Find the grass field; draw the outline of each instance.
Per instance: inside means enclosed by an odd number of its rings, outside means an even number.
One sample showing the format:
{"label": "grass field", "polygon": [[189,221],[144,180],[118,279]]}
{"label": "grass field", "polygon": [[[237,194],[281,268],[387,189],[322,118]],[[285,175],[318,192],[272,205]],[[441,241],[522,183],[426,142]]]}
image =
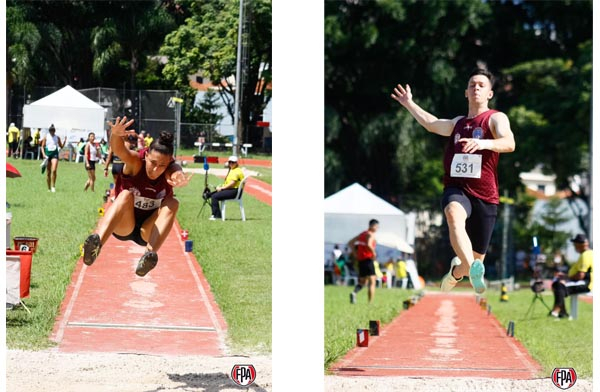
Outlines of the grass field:
{"label": "grass field", "polygon": [[[548,310],[540,301],[536,300],[529,315],[526,316],[535,294],[528,288],[509,293],[509,302],[500,302],[500,291],[489,291],[487,298],[494,314],[505,328],[511,320],[515,323],[515,337],[522,342],[529,352],[543,367],[542,376],[549,376],[555,367],[571,367],[575,369],[579,377],[592,378],[592,344],[593,340],[592,317],[592,305],[579,300],[579,315],[577,320],[560,319],[557,321],[552,318],[548,317]],[[553,307],[553,297],[552,292],[542,292],[544,301],[549,307]],[[567,297],[567,311],[569,311],[570,301]]]}
{"label": "grass field", "polygon": [[[542,376],[547,378],[555,367],[573,367],[580,378],[592,378],[592,305],[579,301],[579,320],[561,319],[557,321],[548,317],[548,311],[540,301],[536,300],[529,316],[525,317],[535,295],[528,288],[509,293],[509,302],[500,302],[500,291],[489,290],[485,295],[493,313],[506,329],[509,321],[515,321],[514,335],[543,367]],[[401,311],[402,301],[412,295],[411,291],[397,289],[376,291],[376,300],[372,306],[367,306],[365,290],[361,291],[357,305],[349,312],[348,307],[350,287],[325,286],[325,370],[357,344],[355,332],[357,328],[367,328],[369,319],[380,319],[382,324],[387,324]],[[553,305],[553,297],[551,292],[545,292],[543,297],[548,307]]]}
{"label": "grass field", "polygon": [[[6,194],[12,216],[11,236],[30,236],[39,238],[38,249],[33,258],[30,298],[24,300],[31,314],[22,309],[7,312],[6,321],[7,348],[43,349],[54,345],[48,339],[80,252],[79,247],[87,235],[95,228],[104,190],[108,188],[112,178],[98,177],[96,192],[83,192],[86,174],[81,163],[59,162],[57,193],[47,192],[45,176],[40,173],[39,161],[9,159],[7,161],[15,165],[22,174],[22,178],[7,179]],[[238,206],[230,205],[227,211],[227,222],[209,222],[210,208],[205,208],[203,216],[198,217],[204,180],[203,176],[195,175],[187,187],[175,189],[181,203],[178,218],[181,226],[189,231],[190,239],[195,240],[194,253],[202,267],[228,325],[228,337],[231,348],[237,352],[271,352],[271,207],[249,196],[244,197],[247,221],[241,222]],[[222,180],[209,175],[209,184],[219,184]]]}

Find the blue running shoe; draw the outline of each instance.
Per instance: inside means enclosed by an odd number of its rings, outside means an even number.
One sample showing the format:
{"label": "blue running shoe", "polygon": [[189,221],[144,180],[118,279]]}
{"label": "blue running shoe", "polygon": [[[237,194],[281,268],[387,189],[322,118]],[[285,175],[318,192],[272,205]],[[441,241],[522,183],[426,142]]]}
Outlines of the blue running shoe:
{"label": "blue running shoe", "polygon": [[485,269],[484,265],[480,260],[476,259],[472,264],[470,268],[469,275],[470,283],[474,288],[476,293],[480,294],[484,293],[486,289],[486,285],[484,279]]}

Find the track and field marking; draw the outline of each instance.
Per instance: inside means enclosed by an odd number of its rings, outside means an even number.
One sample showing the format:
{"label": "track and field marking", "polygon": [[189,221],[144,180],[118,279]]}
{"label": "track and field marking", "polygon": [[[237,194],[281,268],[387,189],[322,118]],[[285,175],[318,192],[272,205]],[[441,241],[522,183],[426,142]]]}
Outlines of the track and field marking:
{"label": "track and field marking", "polygon": [[86,269],[86,266],[82,266],[78,276],[72,296],[69,301],[65,313],[62,318],[54,341],[58,343],[62,342],[64,336],[64,332],[73,309],[81,286],[82,284]]}
{"label": "track and field marking", "polygon": [[71,327],[99,328],[120,329],[126,329],[149,330],[159,330],[182,331],[211,332],[216,332],[216,328],[211,327],[193,326],[162,325],[153,325],[131,324],[122,324],[100,323],[78,322],[68,322],[66,326]]}
{"label": "track and field marking", "polygon": [[[202,300],[207,308],[208,314],[214,327],[218,337],[221,349],[225,350],[225,336],[215,312],[199,277],[194,267],[193,262],[190,256],[190,252],[185,252],[185,243],[180,236],[177,236],[179,244],[182,249],[189,268],[191,272],[197,287],[200,293]],[[177,232],[181,232],[181,228],[178,222],[176,220],[176,225],[173,226],[177,228]]]}
{"label": "track and field marking", "polygon": [[336,370],[338,371],[342,371],[345,369],[376,369],[403,370],[416,370],[439,371],[445,372],[454,371],[476,371],[487,372],[491,371],[496,372],[521,372],[528,373],[531,371],[528,369],[521,369],[499,368],[473,368],[465,367],[461,368],[435,367],[422,367],[400,366],[378,366],[374,365],[370,366],[367,365],[363,366],[351,366],[343,367]]}

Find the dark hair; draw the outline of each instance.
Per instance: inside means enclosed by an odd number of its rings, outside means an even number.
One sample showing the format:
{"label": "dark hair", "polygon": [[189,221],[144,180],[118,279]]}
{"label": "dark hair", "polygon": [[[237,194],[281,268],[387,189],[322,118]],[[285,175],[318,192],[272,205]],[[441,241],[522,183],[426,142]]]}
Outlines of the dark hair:
{"label": "dark hair", "polygon": [[173,142],[174,136],[170,133],[166,131],[161,131],[158,139],[155,139],[151,144],[149,148],[150,151],[155,150],[162,154],[168,155],[172,155],[174,150]]}
{"label": "dark hair", "polygon": [[490,81],[491,87],[493,88],[495,83],[495,79],[493,74],[488,70],[484,68],[476,68],[469,74],[469,79],[474,76],[477,75],[482,75],[487,77]]}
{"label": "dark hair", "polygon": [[56,130],[53,123],[52,125],[51,123],[50,129],[49,127],[49,131],[55,131]]}
{"label": "dark hair", "polygon": [[375,225],[375,224],[379,224],[378,220],[374,219],[371,219],[369,222],[369,227]]}

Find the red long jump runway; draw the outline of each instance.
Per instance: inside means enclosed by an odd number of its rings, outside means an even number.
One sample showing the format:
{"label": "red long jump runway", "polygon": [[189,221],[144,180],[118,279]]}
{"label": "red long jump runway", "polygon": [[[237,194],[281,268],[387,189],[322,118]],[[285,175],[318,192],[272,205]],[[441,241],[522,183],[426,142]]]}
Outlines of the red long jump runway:
{"label": "red long jump runway", "polygon": [[123,242],[111,237],[103,247],[93,266],[85,266],[80,258],[53,331],[52,339],[58,343],[58,350],[64,352],[106,352],[175,355],[224,355],[226,325],[193,253],[185,251],[184,243],[180,238],[180,228],[176,222],[159,252],[158,265],[144,277],[139,277],[134,273],[137,264],[145,249],[130,241]]}
{"label": "red long jump runway", "polygon": [[260,201],[269,205],[272,205],[272,188],[271,184],[258,180],[253,177],[249,177],[247,181],[244,192],[251,195]]}
{"label": "red long jump runway", "polygon": [[474,295],[428,293],[414,307],[403,312],[387,326],[381,330],[379,337],[369,337],[369,348],[354,347],[342,360],[330,367],[333,373],[340,376],[401,376],[424,377],[481,377],[519,379],[534,379],[542,367],[533,360],[520,343],[514,338],[506,336],[506,332],[494,316],[489,315],[476,304]]}

